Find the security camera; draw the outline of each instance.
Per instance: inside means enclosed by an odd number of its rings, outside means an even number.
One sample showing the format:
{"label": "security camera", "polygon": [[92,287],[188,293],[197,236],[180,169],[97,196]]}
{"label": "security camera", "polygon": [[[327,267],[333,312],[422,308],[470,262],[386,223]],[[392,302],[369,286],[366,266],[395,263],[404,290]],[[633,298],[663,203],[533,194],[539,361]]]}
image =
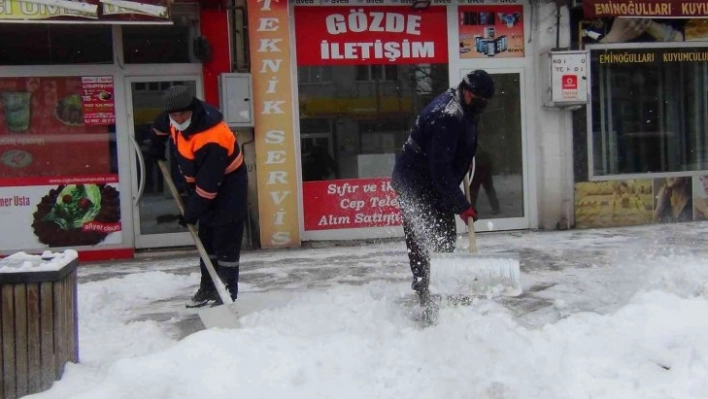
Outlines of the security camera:
{"label": "security camera", "polygon": [[585,29],[584,31],[583,29],[583,36],[585,36],[597,41],[598,40],[603,36],[601,33],[596,32]]}

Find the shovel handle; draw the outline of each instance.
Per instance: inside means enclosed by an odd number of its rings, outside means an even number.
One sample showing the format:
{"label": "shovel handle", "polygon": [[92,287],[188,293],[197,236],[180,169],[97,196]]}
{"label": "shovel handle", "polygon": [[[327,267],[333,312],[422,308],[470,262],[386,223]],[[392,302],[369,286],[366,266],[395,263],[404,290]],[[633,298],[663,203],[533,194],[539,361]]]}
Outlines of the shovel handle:
{"label": "shovel handle", "polygon": [[[470,253],[474,254],[478,252],[476,242],[476,238],[475,231],[474,222],[473,218],[468,218],[467,223],[468,230],[469,250]],[[464,180],[464,190],[466,198],[471,205],[470,180],[470,175],[474,176],[475,169],[476,167],[475,158],[473,158],[472,163],[472,169],[470,173],[465,173]]]}
{"label": "shovel handle", "polygon": [[[224,304],[229,304],[233,302],[218,274],[217,274],[209,256],[198,235],[198,232],[193,224],[187,224],[187,227],[194,241],[198,251],[204,263],[221,299]],[[171,174],[166,164],[163,160],[158,160],[157,163],[161,171],[165,181],[175,201],[177,207],[181,215],[184,216],[185,208],[178,191],[171,177]]]}

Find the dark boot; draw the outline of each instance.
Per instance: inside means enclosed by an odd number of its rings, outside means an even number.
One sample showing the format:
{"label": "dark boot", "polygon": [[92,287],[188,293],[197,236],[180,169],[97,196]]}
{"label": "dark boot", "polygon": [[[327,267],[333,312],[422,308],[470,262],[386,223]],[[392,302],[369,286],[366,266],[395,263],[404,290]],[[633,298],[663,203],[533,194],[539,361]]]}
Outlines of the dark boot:
{"label": "dark boot", "polygon": [[236,300],[238,296],[239,266],[231,267],[227,267],[221,266],[219,269],[219,274],[226,287],[226,288],[229,293],[232,300]]}
{"label": "dark boot", "polygon": [[423,277],[419,277],[413,276],[412,284],[411,286],[414,291],[418,294],[420,302],[423,306],[427,305],[430,299],[429,288],[429,282],[427,278]]}
{"label": "dark boot", "polygon": [[193,308],[206,306],[211,301],[221,302],[219,296],[205,266],[202,265],[200,285],[196,293],[192,297],[190,301],[186,306],[189,308]]}

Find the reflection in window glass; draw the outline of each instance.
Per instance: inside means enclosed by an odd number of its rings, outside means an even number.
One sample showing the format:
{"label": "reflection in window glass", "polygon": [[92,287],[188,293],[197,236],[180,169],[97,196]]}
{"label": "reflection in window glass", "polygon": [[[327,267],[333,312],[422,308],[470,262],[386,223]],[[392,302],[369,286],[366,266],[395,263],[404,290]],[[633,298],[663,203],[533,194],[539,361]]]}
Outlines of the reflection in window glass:
{"label": "reflection in window glass", "polygon": [[301,150],[302,148],[303,181],[335,179],[390,177],[395,153],[401,148],[418,113],[436,96],[449,87],[448,66],[444,64],[425,64],[421,65],[368,65],[317,67],[298,66],[298,78],[310,77],[313,70],[329,68],[332,81],[329,85],[313,86],[311,80],[299,80]]}
{"label": "reflection in window glass", "polygon": [[486,218],[524,217],[523,151],[522,142],[521,83],[519,73],[501,73],[492,75],[495,82],[496,92],[481,118],[478,127],[478,146],[475,158],[475,169],[470,188],[472,200],[479,214]]}
{"label": "reflection in window glass", "polygon": [[[594,175],[606,175],[657,172],[673,172],[708,169],[708,145],[707,141],[708,121],[708,63],[695,60],[689,53],[703,54],[704,50],[693,48],[674,49],[592,51],[592,99],[591,132],[592,136]],[[672,55],[680,55],[684,61],[670,62]],[[615,54],[631,53],[631,57],[611,57]]]}
{"label": "reflection in window glass", "polygon": [[[173,221],[172,217],[179,214],[159,169],[155,163],[147,161],[144,165],[144,170],[137,169],[137,180],[144,183],[144,189],[139,205],[139,226],[141,235],[176,233],[183,231],[178,223],[168,223],[164,221]],[[175,85],[182,85],[187,87],[193,95],[197,96],[197,88],[196,81],[153,81],[151,82],[133,82],[131,86],[133,129],[135,141],[138,145],[144,159],[149,159],[154,122],[163,112],[162,93],[169,87]],[[174,157],[174,146],[169,139],[165,155],[172,171],[173,181],[181,193],[185,190],[185,182],[177,167]],[[140,161],[136,153],[136,165]]]}
{"label": "reflection in window glass", "polygon": [[356,81],[379,81],[383,80],[388,81],[398,81],[398,72],[400,67],[397,65],[356,65]]}
{"label": "reflection in window glass", "polygon": [[[113,82],[105,83],[106,89],[102,91],[83,85],[81,77],[17,77],[19,78],[0,78],[0,107],[3,111],[0,115],[0,153],[4,159],[0,166],[0,178],[28,178],[82,176],[99,176],[117,173]],[[94,91],[92,95],[86,96],[86,90]],[[90,116],[85,112],[90,109],[95,110]]]}
{"label": "reflection in window glass", "polygon": [[303,66],[298,69],[298,82],[301,84],[315,84],[332,82],[332,66]]}
{"label": "reflection in window glass", "polygon": [[156,63],[195,63],[199,62],[194,53],[194,41],[199,35],[199,13],[198,4],[173,4],[171,8],[173,24],[169,25],[123,25],[122,30],[125,63],[135,64]]}
{"label": "reflection in window glass", "polygon": [[111,26],[103,25],[25,24],[8,23],[4,24],[0,23],[0,37],[4,38],[0,43],[0,65],[34,65],[87,64],[108,64],[113,62],[112,30]]}

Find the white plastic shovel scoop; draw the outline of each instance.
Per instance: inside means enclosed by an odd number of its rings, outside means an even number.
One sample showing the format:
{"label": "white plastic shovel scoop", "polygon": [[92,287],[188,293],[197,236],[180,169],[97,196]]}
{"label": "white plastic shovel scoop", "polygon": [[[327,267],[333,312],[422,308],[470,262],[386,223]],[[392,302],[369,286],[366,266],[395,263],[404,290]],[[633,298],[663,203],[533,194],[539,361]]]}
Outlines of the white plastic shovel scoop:
{"label": "white plastic shovel scoop", "polygon": [[[199,317],[206,328],[236,328],[240,326],[239,319],[244,314],[247,307],[251,311],[252,306],[244,306],[242,299],[239,299],[239,304],[234,303],[217,273],[198,235],[194,225],[189,224],[187,227],[197,247],[199,253],[205,264],[211,278],[215,286],[223,305],[200,309],[198,312]],[[168,168],[164,161],[159,160],[158,165],[181,214],[184,215],[184,206],[180,198],[178,191],[175,186]]]}
{"label": "white plastic shovel scoop", "polygon": [[[517,296],[522,293],[520,277],[520,265],[518,253],[509,252],[481,254],[477,253],[474,223],[473,218],[467,220],[469,244],[469,252],[438,253],[431,255],[431,285],[438,293],[455,296],[500,295]],[[468,200],[470,199],[469,186],[469,178],[466,174],[464,181],[465,193]]]}

